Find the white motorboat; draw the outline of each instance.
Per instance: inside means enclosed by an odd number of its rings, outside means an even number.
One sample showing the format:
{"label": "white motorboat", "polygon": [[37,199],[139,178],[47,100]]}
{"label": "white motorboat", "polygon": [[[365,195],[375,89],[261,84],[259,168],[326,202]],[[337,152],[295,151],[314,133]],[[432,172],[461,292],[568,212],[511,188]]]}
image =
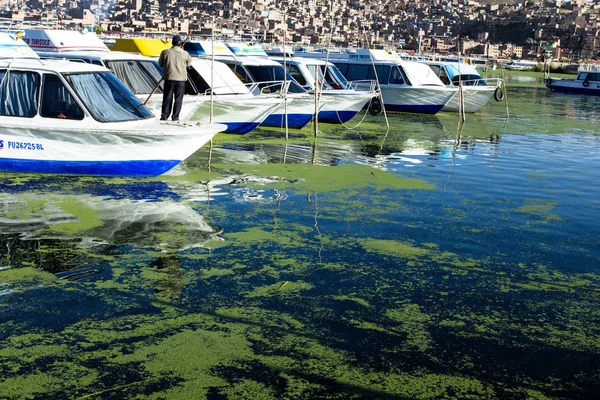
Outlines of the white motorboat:
{"label": "white motorboat", "polygon": [[107,69],[101,66],[57,60],[42,60],[21,40],[15,40],[7,34],[0,33],[0,95],[3,100],[0,104],[0,171],[16,172],[124,176],[156,176],[168,171],[195,152],[225,127],[221,124],[178,123],[158,121],[146,107]]}
{"label": "white motorboat", "polygon": [[[381,93],[382,100],[387,111],[407,112],[431,114],[435,114],[443,109],[450,99],[457,93],[457,89],[444,85],[436,75],[426,66],[417,62],[404,60],[396,53],[383,50],[359,49],[346,49],[346,51],[332,52],[297,51],[293,54],[298,57],[306,57],[326,60],[335,64],[348,81],[359,90],[372,90],[374,80],[378,83]],[[374,101],[370,107],[372,108],[378,104]]]}
{"label": "white motorboat", "polygon": [[538,67],[538,62],[529,60],[514,60],[501,64],[504,69],[519,71],[532,71]]}
{"label": "white motorboat", "polygon": [[299,84],[312,94],[316,92],[322,95],[329,96],[333,99],[325,104],[318,114],[318,121],[329,123],[346,123],[359,113],[372,99],[378,96],[378,92],[373,88],[369,91],[359,91],[354,89],[333,63],[329,63],[323,60],[297,57],[277,57],[270,58],[280,63]]}
{"label": "white motorboat", "polygon": [[257,51],[244,53],[230,51],[230,54],[218,54],[213,57],[226,64],[244,84],[257,84],[260,93],[272,97],[287,100],[277,107],[261,125],[262,126],[285,128],[287,122],[288,128],[300,129],[305,126],[313,119],[315,112],[319,112],[327,103],[333,100],[331,96],[321,96],[318,101],[295,81],[291,75],[285,71],[281,64],[264,56],[264,52],[257,56]]}

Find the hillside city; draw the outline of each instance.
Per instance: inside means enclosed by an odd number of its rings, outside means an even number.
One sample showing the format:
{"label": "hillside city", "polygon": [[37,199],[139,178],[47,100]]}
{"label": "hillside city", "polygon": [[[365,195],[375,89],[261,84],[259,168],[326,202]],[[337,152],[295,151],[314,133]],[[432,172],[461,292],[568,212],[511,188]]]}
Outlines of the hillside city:
{"label": "hillside city", "polygon": [[342,47],[376,47],[401,49],[405,52],[474,55],[497,59],[504,58],[540,60],[545,56],[555,59],[574,62],[600,59],[600,0],[554,1],[537,0],[505,4],[464,0],[441,1],[395,0],[340,0],[335,2],[319,0],[180,0],[0,0],[1,19],[49,25],[60,24],[66,27],[85,27],[100,33],[120,35],[143,33],[156,36],[177,33],[266,43]]}

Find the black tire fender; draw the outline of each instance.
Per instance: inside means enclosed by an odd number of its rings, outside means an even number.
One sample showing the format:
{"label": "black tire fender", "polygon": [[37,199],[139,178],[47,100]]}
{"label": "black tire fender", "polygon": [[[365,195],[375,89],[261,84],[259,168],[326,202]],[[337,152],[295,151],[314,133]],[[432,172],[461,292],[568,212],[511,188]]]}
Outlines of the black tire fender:
{"label": "black tire fender", "polygon": [[504,92],[503,87],[499,86],[495,89],[494,94],[494,99],[499,102],[500,100],[501,102],[504,98]]}
{"label": "black tire fender", "polygon": [[552,84],[552,80],[551,78],[548,78],[544,79],[544,82],[549,85],[550,84]]}
{"label": "black tire fender", "polygon": [[584,87],[588,87],[589,85],[589,81],[585,80],[584,80],[582,84]]}
{"label": "black tire fender", "polygon": [[371,101],[369,105],[368,110],[370,114],[376,116],[380,114],[383,110],[381,99],[378,97],[374,97]]}

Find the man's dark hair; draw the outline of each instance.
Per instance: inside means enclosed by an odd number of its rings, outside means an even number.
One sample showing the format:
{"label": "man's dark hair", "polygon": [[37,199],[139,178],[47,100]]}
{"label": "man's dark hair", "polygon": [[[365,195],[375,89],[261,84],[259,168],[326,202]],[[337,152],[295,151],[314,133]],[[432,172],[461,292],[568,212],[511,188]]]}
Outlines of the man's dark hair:
{"label": "man's dark hair", "polygon": [[182,40],[181,36],[177,35],[174,35],[172,39],[172,45],[174,46],[178,46],[182,44]]}

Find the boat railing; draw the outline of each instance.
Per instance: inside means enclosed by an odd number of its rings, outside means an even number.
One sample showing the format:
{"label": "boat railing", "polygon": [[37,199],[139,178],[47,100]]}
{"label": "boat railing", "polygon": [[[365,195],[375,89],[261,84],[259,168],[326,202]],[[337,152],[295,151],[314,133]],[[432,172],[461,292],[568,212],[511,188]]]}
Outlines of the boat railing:
{"label": "boat railing", "polygon": [[497,87],[501,87],[503,84],[503,79],[501,78],[483,78],[483,79],[487,84],[488,86]]}
{"label": "boat railing", "polygon": [[252,83],[246,83],[243,85],[247,88],[248,92],[252,93],[253,94],[260,93],[259,83],[255,82],[250,82]]}
{"label": "boat railing", "polygon": [[277,94],[287,94],[291,83],[291,81],[266,81],[262,82],[247,83],[245,84],[248,88],[251,93],[263,95],[276,93]]}
{"label": "boat railing", "polygon": [[[212,91],[212,93],[216,95],[222,96],[241,95],[245,95],[249,94],[249,90],[246,85],[243,85],[244,89],[243,91],[240,89],[236,89],[236,86],[222,85],[220,86],[214,86],[205,90],[203,95],[210,95]],[[255,83],[253,83],[255,89],[258,85]],[[224,93],[219,93],[220,89],[225,89],[221,91]],[[238,88],[242,85],[237,85]],[[254,93],[251,90],[250,93]]]}
{"label": "boat railing", "polygon": [[[373,91],[377,90],[377,81],[373,80],[352,80],[354,81],[349,81],[352,87],[351,88],[355,90],[358,90],[359,85],[366,84],[370,85],[369,86],[369,91]],[[365,89],[360,89],[363,90]]]}
{"label": "boat railing", "polygon": [[460,81],[463,86],[485,86],[498,87],[502,85],[502,78],[487,78],[479,77],[481,78],[462,79],[458,80],[457,76],[453,80],[453,82],[456,86]]}

